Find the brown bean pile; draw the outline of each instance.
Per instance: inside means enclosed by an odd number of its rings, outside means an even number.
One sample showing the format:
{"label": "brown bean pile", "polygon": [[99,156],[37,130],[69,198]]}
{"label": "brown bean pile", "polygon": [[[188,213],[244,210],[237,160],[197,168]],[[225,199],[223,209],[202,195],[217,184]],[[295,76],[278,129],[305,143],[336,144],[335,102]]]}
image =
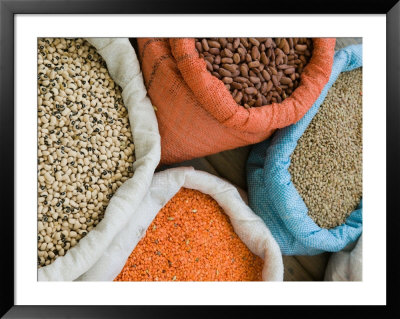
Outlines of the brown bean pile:
{"label": "brown bean pile", "polygon": [[356,209],[362,197],[362,68],[347,72],[341,73],[337,80],[328,93],[318,112],[300,139],[291,157],[291,163],[289,169],[294,184],[307,206],[309,215],[320,227],[329,229],[343,224],[352,211]]}
{"label": "brown bean pile", "polygon": [[274,103],[280,103],[285,99],[298,87],[300,80],[300,75],[311,57],[313,48],[312,38],[195,38],[195,45],[200,57],[205,60],[208,72],[224,82],[226,87],[230,92],[235,101],[246,108],[257,107]]}
{"label": "brown bean pile", "polygon": [[118,187],[129,178],[133,176],[134,146],[127,111],[122,101],[121,90],[114,82],[108,73],[105,63],[94,47],[82,39],[38,39],[38,207],[38,267],[49,265],[59,256],[63,256],[100,222],[104,215],[107,204]]}

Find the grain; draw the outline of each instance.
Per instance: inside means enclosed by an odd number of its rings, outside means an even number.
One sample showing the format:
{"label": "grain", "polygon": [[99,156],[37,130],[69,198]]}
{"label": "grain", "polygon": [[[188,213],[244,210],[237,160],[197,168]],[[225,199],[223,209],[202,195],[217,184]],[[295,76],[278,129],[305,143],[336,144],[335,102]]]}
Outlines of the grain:
{"label": "grain", "polygon": [[49,265],[59,256],[63,256],[102,220],[107,204],[119,186],[133,175],[134,147],[127,111],[122,102],[121,90],[114,82],[108,73],[105,63],[92,45],[82,39],[38,39],[38,207],[38,267]]}
{"label": "grain", "polygon": [[307,206],[309,215],[320,227],[329,229],[341,225],[360,202],[362,195],[362,68],[353,71],[341,73],[337,80],[328,93],[318,112],[300,139],[291,157],[291,163],[289,169],[294,184]]}
{"label": "grain", "polygon": [[228,217],[224,214],[222,209],[212,197],[195,190],[182,188],[160,211],[149,227],[145,235],[134,249],[120,273],[113,281],[260,281],[263,264],[263,260],[250,251],[235,233]]}

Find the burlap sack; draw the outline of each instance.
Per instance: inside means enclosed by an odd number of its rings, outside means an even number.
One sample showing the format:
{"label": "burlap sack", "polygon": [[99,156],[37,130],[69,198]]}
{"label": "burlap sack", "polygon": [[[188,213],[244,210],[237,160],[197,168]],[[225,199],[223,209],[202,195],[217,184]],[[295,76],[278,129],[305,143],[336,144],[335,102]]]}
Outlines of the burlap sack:
{"label": "burlap sack", "polygon": [[283,128],[300,120],[317,99],[330,76],[333,61],[335,38],[314,38],[314,47],[311,59],[301,75],[301,81],[299,86],[290,96],[281,103],[275,103],[248,110],[236,103],[222,82],[207,71],[205,62],[199,55],[195,48],[195,42],[193,38],[140,38],[138,42],[138,53],[148,94],[153,104],[157,109],[156,115],[158,120],[162,146],[161,163],[169,164],[208,155],[222,151],[260,142],[266,139],[278,128]]}

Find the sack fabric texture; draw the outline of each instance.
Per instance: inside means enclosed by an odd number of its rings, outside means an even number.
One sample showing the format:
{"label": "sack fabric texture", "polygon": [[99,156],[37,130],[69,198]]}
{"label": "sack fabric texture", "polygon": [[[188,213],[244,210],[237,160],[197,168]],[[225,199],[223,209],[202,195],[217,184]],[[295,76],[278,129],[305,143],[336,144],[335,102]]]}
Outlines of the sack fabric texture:
{"label": "sack fabric texture", "polygon": [[332,252],[339,251],[359,237],[362,231],[362,200],[356,210],[351,213],[344,224],[328,230],[319,227],[307,214],[308,210],[303,200],[293,184],[288,169],[290,165],[290,157],[296,147],[298,141],[319,109],[327,94],[329,89],[334,83],[341,72],[349,71],[362,66],[362,45],[352,45],[340,50],[335,53],[334,61],[329,81],[312,107],[300,121],[286,128],[279,130],[269,139],[254,146],[251,151],[246,165],[249,197],[249,204],[256,214],[260,216],[268,226],[279,245],[284,255],[313,255],[327,251]]}
{"label": "sack fabric texture", "polygon": [[249,249],[264,260],[262,275],[264,281],[283,281],[283,266],[282,255],[278,245],[265,224],[244,202],[234,186],[218,177],[203,171],[197,171],[190,167],[178,167],[159,172],[155,174],[149,190],[138,209],[132,212],[124,228],[119,231],[98,261],[84,274],[77,280],[88,281],[112,281],[120,272],[124,266],[129,256],[138,243],[145,235],[147,229],[160,210],[182,187],[194,189],[209,195],[217,201],[229,218],[236,233]]}
{"label": "sack fabric texture", "polygon": [[136,57],[134,50],[129,42],[128,38],[89,38],[88,40],[107,63],[107,68],[112,78],[122,89],[122,95],[124,103],[128,111],[135,149],[134,176],[124,183],[118,189],[108,204],[103,220],[74,247],[69,250],[65,256],[57,258],[55,262],[38,270],[38,281],[69,281],[74,280],[91,268],[96,261],[100,258],[115,236],[134,213],[146,194],[151,182],[155,169],[159,162],[161,153],[160,146],[160,137],[153,107],[149,99],[144,85],[139,63]]}
{"label": "sack fabric texture", "polygon": [[138,43],[138,53],[148,94],[153,104],[157,109],[156,114],[158,120],[162,147],[161,164],[170,164],[208,155],[250,144],[261,142],[270,136],[276,129],[285,127],[296,122],[303,117],[317,99],[328,80],[332,67],[335,43],[335,38],[314,38],[313,43],[314,47],[311,58],[301,75],[301,83],[292,94],[281,103],[275,103],[268,105],[247,109],[236,103],[222,81],[210,74],[203,59],[199,57],[193,38],[139,38]]}
{"label": "sack fabric texture", "polygon": [[325,272],[324,281],[362,281],[362,234],[358,240],[356,244],[352,243],[339,252],[334,253],[330,256]]}

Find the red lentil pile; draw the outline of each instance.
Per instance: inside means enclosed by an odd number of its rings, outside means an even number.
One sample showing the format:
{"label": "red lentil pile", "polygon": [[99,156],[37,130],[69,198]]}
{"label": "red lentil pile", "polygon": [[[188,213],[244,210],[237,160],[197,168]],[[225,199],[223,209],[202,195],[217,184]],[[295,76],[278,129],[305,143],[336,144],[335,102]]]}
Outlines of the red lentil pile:
{"label": "red lentil pile", "polygon": [[121,272],[113,281],[262,281],[263,260],[250,251],[235,233],[227,215],[212,197],[192,189],[182,188],[160,211],[149,227],[145,235],[132,252]]}

